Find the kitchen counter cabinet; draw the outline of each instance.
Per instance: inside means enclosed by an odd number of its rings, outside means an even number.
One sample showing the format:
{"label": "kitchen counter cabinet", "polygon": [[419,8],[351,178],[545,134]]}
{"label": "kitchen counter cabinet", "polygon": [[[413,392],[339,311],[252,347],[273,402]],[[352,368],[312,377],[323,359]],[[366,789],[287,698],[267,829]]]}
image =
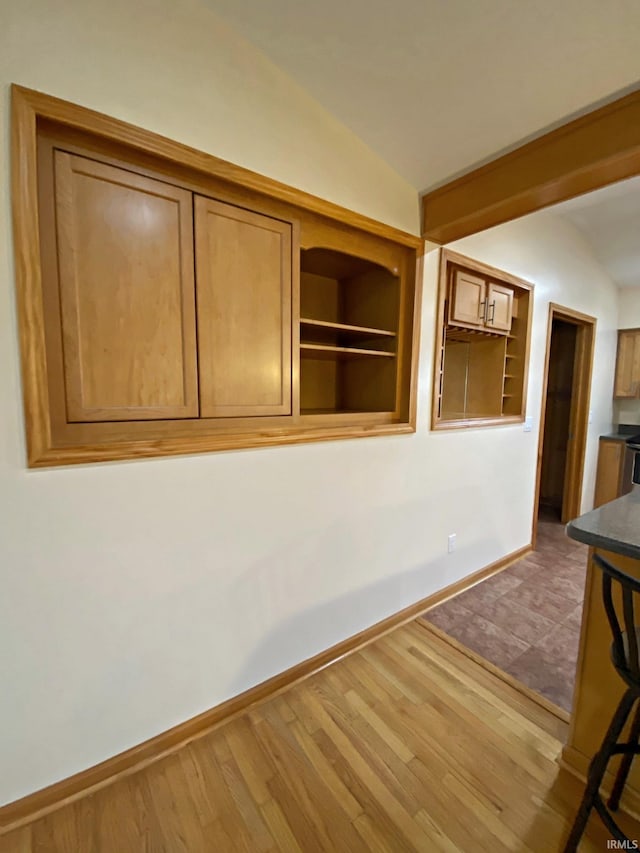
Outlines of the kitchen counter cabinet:
{"label": "kitchen counter cabinet", "polygon": [[[585,779],[589,762],[599,746],[614,710],[625,688],[624,682],[615,671],[610,659],[611,634],[602,599],[602,572],[591,563],[594,550],[591,550],[588,565],[574,699],[568,740],[562,754],[561,765]],[[589,545],[605,559],[634,577],[640,578],[640,490],[630,493],[584,515],[569,524],[566,531],[570,537]],[[621,804],[622,808],[634,814],[640,814],[640,762],[633,765]],[[617,766],[617,758],[610,762],[604,786],[612,784]]]}

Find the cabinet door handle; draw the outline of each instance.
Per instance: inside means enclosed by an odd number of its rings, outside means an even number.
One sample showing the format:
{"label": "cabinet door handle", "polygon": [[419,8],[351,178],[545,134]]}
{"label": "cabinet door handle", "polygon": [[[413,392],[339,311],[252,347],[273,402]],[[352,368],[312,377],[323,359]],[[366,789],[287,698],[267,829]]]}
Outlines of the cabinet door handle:
{"label": "cabinet door handle", "polygon": [[495,300],[487,307],[492,310],[491,316],[485,321],[488,323],[493,325],[495,314],[496,301]]}
{"label": "cabinet door handle", "polygon": [[485,299],[480,301],[480,308],[479,317],[485,324],[487,321],[487,300]]}

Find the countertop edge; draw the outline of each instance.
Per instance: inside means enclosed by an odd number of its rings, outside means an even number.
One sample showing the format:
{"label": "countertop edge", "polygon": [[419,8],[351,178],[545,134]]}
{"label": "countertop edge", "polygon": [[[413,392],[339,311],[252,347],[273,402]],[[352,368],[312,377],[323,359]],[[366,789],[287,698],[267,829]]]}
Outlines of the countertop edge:
{"label": "countertop edge", "polygon": [[631,492],[583,515],[571,521],[565,529],[568,537],[592,547],[601,549],[633,559],[640,560],[640,487],[636,486]]}

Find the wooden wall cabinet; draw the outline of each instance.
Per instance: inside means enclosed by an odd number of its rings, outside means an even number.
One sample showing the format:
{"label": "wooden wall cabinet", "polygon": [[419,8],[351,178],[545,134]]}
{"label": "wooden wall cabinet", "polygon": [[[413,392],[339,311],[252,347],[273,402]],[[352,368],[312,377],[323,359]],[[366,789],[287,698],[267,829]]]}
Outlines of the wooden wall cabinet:
{"label": "wooden wall cabinet", "polygon": [[32,467],[414,431],[419,296],[417,269],[420,239],[129,125],[57,99],[13,87],[13,205],[26,424],[29,462]]}
{"label": "wooden wall cabinet", "polygon": [[613,398],[640,398],[640,329],[629,329],[627,330],[619,330]]}
{"label": "wooden wall cabinet", "polygon": [[292,224],[199,196],[195,196],[195,246],[196,260],[200,412],[202,418],[291,415],[292,237]]}
{"label": "wooden wall cabinet", "polygon": [[514,293],[510,287],[490,281],[483,277],[471,274],[467,270],[456,268],[452,273],[449,286],[448,305],[448,324],[452,326],[506,334],[511,330]]}
{"label": "wooden wall cabinet", "polygon": [[624,440],[601,437],[599,443],[594,502],[594,509],[631,491],[632,459],[626,451],[626,444]]}
{"label": "wooden wall cabinet", "polygon": [[448,250],[441,250],[440,277],[437,319],[432,428],[438,429],[495,424],[517,421],[524,418],[531,322],[532,284]]}
{"label": "wooden wall cabinet", "polygon": [[198,417],[198,392],[191,194],[183,189],[55,149],[53,159],[54,182],[45,189],[47,204],[42,206],[43,241],[49,248],[45,273],[47,303],[51,308],[46,317],[50,341],[51,364],[56,363],[58,381],[50,383],[52,394],[70,422],[119,421]]}

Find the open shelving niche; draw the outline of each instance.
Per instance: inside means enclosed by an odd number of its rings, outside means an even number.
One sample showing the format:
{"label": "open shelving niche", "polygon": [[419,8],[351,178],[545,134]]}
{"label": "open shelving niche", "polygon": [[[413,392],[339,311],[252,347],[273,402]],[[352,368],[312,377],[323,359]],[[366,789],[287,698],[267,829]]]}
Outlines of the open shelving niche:
{"label": "open shelving niche", "polygon": [[393,412],[396,405],[397,365],[397,339],[400,303],[400,284],[398,276],[379,264],[335,250],[315,247],[301,250],[300,307],[300,409],[302,415],[378,412]]}
{"label": "open shelving niche", "polygon": [[523,395],[525,391],[527,335],[529,318],[531,291],[509,284],[514,294],[512,309],[512,323],[510,333],[504,334],[483,329],[474,330],[448,325],[444,327],[439,370],[438,417],[447,421],[478,419],[512,418],[521,416],[523,409]]}

